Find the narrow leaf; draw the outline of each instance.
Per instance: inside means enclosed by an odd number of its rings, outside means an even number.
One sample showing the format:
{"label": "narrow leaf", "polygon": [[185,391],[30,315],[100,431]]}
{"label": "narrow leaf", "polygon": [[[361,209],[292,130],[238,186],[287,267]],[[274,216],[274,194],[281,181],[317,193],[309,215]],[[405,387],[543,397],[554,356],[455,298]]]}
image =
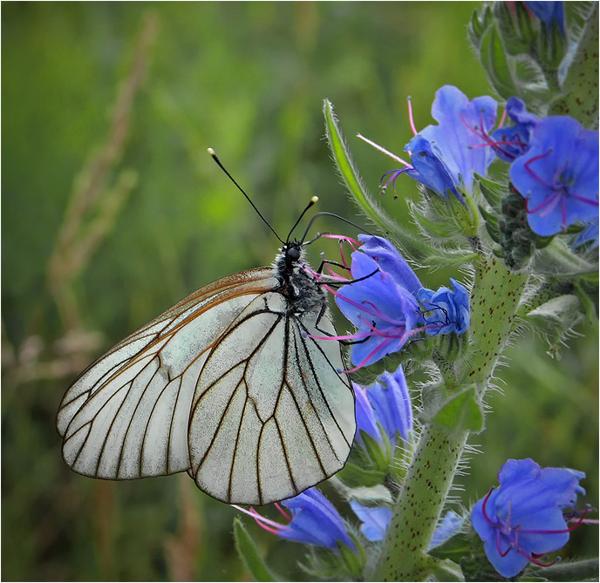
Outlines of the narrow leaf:
{"label": "narrow leaf", "polygon": [[237,516],[234,520],[234,536],[235,546],[238,553],[243,562],[255,581],[277,581],[278,579],[272,572],[266,564],[264,560],[260,555],[254,541],[248,532],[240,519]]}
{"label": "narrow leaf", "polygon": [[354,199],[363,213],[386,234],[390,234],[409,251],[420,254],[421,244],[416,238],[403,230],[390,218],[367,190],[356,168],[333,109],[333,104],[326,98],[324,104],[324,111],[326,135],[331,153],[340,175],[347,189]]}
{"label": "narrow leaf", "polygon": [[514,95],[519,95],[519,92],[515,85],[510,67],[499,35],[495,26],[491,26],[484,34],[481,41],[480,56],[481,61],[495,90],[503,97],[507,98]]}
{"label": "narrow leaf", "polygon": [[484,426],[484,416],[476,395],[475,386],[472,386],[451,397],[443,404],[433,418],[433,422],[453,429],[457,431],[469,431],[480,432]]}

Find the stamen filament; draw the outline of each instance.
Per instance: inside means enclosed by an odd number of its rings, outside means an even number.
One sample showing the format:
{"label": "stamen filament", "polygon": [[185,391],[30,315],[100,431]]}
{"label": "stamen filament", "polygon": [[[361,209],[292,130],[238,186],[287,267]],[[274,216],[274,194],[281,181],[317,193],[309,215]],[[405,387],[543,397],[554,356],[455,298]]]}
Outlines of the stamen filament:
{"label": "stamen filament", "polygon": [[408,112],[409,120],[410,127],[414,137],[415,136],[419,133],[418,132],[415,127],[413,112],[412,101],[410,96],[408,96],[407,99]]}
{"label": "stamen filament", "polygon": [[391,158],[410,169],[414,168],[410,163],[404,160],[383,147],[377,144],[371,140],[365,137],[360,133],[356,135],[360,139]]}

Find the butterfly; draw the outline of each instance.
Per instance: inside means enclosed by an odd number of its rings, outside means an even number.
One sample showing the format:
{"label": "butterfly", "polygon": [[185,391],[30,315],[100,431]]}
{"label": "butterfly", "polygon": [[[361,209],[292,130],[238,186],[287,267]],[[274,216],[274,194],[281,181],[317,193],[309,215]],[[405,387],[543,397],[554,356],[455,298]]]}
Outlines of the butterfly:
{"label": "butterfly", "polygon": [[[283,242],[272,266],[252,269],[223,278],[196,291],[116,345],[87,368],[68,389],[57,412],[57,428],[63,439],[63,459],[77,473],[96,478],[122,480],[187,472],[202,491],[226,503],[264,504],[292,497],[335,474],[345,465],[356,432],[354,394],[344,370],[340,344],[312,338],[336,335],[320,279],[305,260],[306,235],[300,240],[290,240],[291,233],[317,197],[313,198]],[[209,153],[273,230],[243,190],[209,148]]]}

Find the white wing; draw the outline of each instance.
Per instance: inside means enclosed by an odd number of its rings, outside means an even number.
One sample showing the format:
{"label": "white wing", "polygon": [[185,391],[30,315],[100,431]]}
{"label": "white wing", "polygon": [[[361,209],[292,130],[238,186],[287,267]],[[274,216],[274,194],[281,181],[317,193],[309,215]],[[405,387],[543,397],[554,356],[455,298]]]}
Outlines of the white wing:
{"label": "white wing", "polygon": [[[189,430],[189,448],[192,474],[201,490],[227,503],[264,504],[290,497],[327,478],[342,468],[348,456],[355,432],[354,396],[348,381],[337,373],[343,366],[338,342],[317,342],[309,337],[314,331],[316,314],[288,315],[286,299],[280,293],[270,292],[255,299],[240,315],[214,346],[202,370],[194,400]],[[330,318],[325,314],[318,326],[334,334]]]}
{"label": "white wing", "polygon": [[195,292],[120,343],[90,366],[66,392],[57,415],[57,429],[63,437],[63,458],[78,473],[98,478],[125,479],[169,474],[189,469],[189,458],[187,433],[192,401],[200,371],[213,345],[218,338],[253,299],[276,285],[271,269],[259,268],[222,279]]}

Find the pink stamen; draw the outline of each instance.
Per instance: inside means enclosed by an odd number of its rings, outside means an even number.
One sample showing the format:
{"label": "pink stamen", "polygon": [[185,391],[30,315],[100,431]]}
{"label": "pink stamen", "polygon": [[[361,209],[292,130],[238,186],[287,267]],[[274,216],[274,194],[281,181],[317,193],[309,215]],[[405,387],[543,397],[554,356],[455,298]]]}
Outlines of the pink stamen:
{"label": "pink stamen", "polygon": [[278,534],[281,529],[285,528],[285,525],[281,525],[281,524],[271,520],[261,515],[251,506],[250,509],[246,509],[240,506],[236,505],[230,505],[239,511],[253,518],[258,525],[265,530],[273,534]]}
{"label": "pink stamen", "polygon": [[518,550],[519,554],[528,559],[528,561],[537,566],[544,568],[549,567],[555,564],[559,559],[557,558],[548,562],[543,562],[537,558],[544,555],[537,555],[533,553],[529,555],[521,550]]}
{"label": "pink stamen", "polygon": [[310,338],[316,340],[330,341],[334,340],[339,341],[344,341],[351,340],[349,341],[358,340],[363,340],[371,335],[365,335],[361,338],[358,332],[353,333],[355,334],[345,335],[337,335],[327,336],[309,335]]}
{"label": "pink stamen", "polygon": [[340,257],[342,265],[348,270],[350,270],[350,266],[347,259],[343,249],[343,244],[344,243],[340,242]]}
{"label": "pink stamen", "polygon": [[407,99],[408,110],[409,122],[411,130],[413,134],[415,137],[418,133],[415,126],[413,112],[412,101],[410,96],[408,96]]}
{"label": "pink stamen", "polygon": [[[529,199],[526,199],[526,212],[529,214],[535,214],[546,209],[546,214],[554,209],[560,197],[560,193],[556,192],[550,197],[545,200],[538,206],[532,209],[529,208]],[[551,205],[549,209],[546,208]]]}
{"label": "pink stamen", "polygon": [[404,160],[398,156],[394,154],[385,148],[377,144],[371,140],[365,137],[361,134],[357,134],[357,137],[366,143],[370,145],[379,151],[383,153],[408,168],[412,169],[414,167],[410,163]]}
{"label": "pink stamen", "polygon": [[531,165],[535,162],[548,156],[552,153],[552,148],[546,152],[542,154],[533,157],[528,160],[524,165],[526,171],[532,178],[548,188],[554,189],[554,185],[550,184],[538,175],[531,169]]}
{"label": "pink stamen", "polygon": [[494,490],[493,486],[488,492],[483,501],[482,508],[482,513],[487,523],[491,525],[497,525],[497,522],[491,520],[488,515],[487,512],[487,505],[492,493]]}
{"label": "pink stamen", "polygon": [[282,507],[282,505],[277,502],[274,505],[278,511],[286,520],[291,521],[292,519],[291,515]]}
{"label": "pink stamen", "polygon": [[512,549],[512,545],[509,544],[509,545],[505,551],[501,551],[501,534],[499,530],[496,530],[496,549],[498,553],[501,557],[504,557],[508,555],[508,554]]}
{"label": "pink stamen", "polygon": [[337,297],[342,300],[356,308],[362,312],[374,317],[386,323],[396,326],[404,326],[406,322],[401,322],[387,317],[383,313],[378,310],[375,313],[365,308],[364,304],[371,303],[369,302],[364,302],[361,304],[350,299],[345,296],[341,295],[339,291],[335,290],[329,286],[324,286],[325,289],[335,297]]}
{"label": "pink stamen", "polygon": [[348,243],[352,247],[356,248],[360,247],[362,243],[359,241],[350,237],[346,236],[329,233],[325,233],[320,236],[324,238],[342,241]]}
{"label": "pink stamen", "polygon": [[507,115],[507,110],[508,109],[504,108],[500,121],[498,127],[498,129],[502,128],[505,122]]}
{"label": "pink stamen", "polygon": [[589,205],[592,206],[598,207],[600,205],[599,204],[598,200],[591,199],[584,197],[581,196],[574,193],[569,193],[569,196],[579,201]]}
{"label": "pink stamen", "polygon": [[390,345],[393,342],[390,340],[385,340],[377,346],[362,360],[361,360],[359,364],[352,368],[344,371],[343,372],[347,374],[351,374],[359,370],[365,366],[369,361],[372,358]]}

